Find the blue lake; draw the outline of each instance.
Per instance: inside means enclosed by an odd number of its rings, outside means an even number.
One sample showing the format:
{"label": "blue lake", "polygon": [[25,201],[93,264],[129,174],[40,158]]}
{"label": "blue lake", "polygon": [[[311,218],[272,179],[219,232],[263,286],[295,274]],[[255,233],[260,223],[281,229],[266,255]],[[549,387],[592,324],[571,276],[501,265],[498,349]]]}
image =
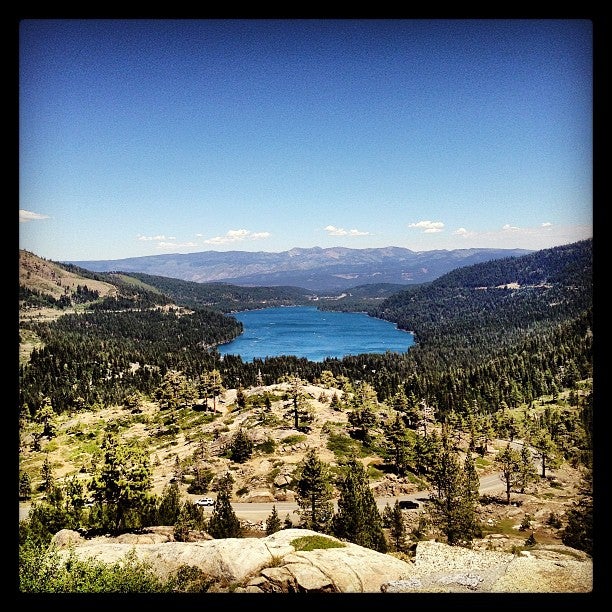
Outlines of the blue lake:
{"label": "blue lake", "polygon": [[231,342],[218,347],[219,353],[223,355],[231,354],[240,356],[245,363],[257,358],[291,355],[306,358],[311,361],[322,361],[327,357],[341,358],[345,356],[366,353],[384,353],[388,351],[398,353],[405,353],[414,343],[412,334],[398,329],[393,323],[370,317],[362,313],[348,313],[324,311],[308,306],[297,306],[293,307],[280,307],[240,312],[233,315],[243,323],[244,333]]}

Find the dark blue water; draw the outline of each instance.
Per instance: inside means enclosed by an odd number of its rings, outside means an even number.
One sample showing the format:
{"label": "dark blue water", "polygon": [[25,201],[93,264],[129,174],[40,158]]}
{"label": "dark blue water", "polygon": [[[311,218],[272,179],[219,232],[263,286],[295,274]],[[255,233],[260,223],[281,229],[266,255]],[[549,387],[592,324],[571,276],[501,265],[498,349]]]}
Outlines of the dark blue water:
{"label": "dark blue water", "polygon": [[321,361],[327,357],[341,358],[345,356],[366,353],[383,353],[388,352],[405,353],[413,343],[413,334],[399,330],[393,323],[370,317],[362,313],[349,313],[321,311],[314,307],[297,306],[295,307],[280,307],[240,312],[233,315],[244,325],[244,333],[231,342],[218,347],[220,355],[232,354],[241,356],[243,362],[249,362],[256,358],[260,358],[289,355],[306,358],[311,361]]}

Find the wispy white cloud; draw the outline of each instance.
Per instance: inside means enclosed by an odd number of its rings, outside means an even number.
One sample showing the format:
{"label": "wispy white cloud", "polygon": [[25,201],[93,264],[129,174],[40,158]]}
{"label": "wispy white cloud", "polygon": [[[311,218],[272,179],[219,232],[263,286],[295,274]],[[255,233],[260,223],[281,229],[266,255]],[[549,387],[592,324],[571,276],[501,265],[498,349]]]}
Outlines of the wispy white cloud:
{"label": "wispy white cloud", "polygon": [[174,242],[160,241],[156,246],[157,249],[163,250],[179,248],[193,248],[199,246],[194,242],[182,242],[184,243]]}
{"label": "wispy white cloud", "polygon": [[236,230],[230,230],[223,236],[219,236],[203,240],[207,244],[223,244],[242,241],[248,241],[265,239],[271,236],[270,232],[254,232],[244,229],[240,229]]}
{"label": "wispy white cloud", "polygon": [[462,236],[460,237],[468,238],[476,235],[476,232],[467,230],[466,228],[461,227],[456,230],[452,233],[455,235]]}
{"label": "wispy white cloud", "polygon": [[466,244],[459,245],[455,242],[448,242],[444,248],[463,248],[467,246],[474,248],[521,248],[537,250],[564,244],[568,244],[591,237],[593,232],[592,225],[574,225],[564,226],[547,222],[543,222],[533,226],[524,226],[520,227],[506,224],[493,230],[483,231],[471,231],[461,227],[451,233]]}
{"label": "wispy white cloud", "polygon": [[176,240],[176,238],[171,236],[167,237],[164,235],[149,236],[139,235],[137,239],[140,241],[159,241],[172,240]]}
{"label": "wispy white cloud", "polygon": [[353,229],[347,230],[343,228],[339,228],[332,225],[328,225],[323,229],[328,232],[328,235],[335,236],[361,236],[370,235],[370,233],[366,231],[361,231],[357,229]]}
{"label": "wispy white cloud", "polygon": [[19,222],[22,223],[28,222],[36,220],[48,219],[49,216],[22,209],[19,209]]}
{"label": "wispy white cloud", "polygon": [[156,242],[155,248],[159,250],[165,250],[163,251],[196,247],[199,245],[193,241],[181,242],[177,242],[176,236],[167,236],[159,234],[161,235],[149,236],[139,235],[136,240],[147,242]]}
{"label": "wispy white cloud", "polygon": [[407,227],[422,229],[424,233],[435,233],[442,232],[444,227],[444,223],[439,221],[435,222],[428,220],[424,220],[416,223],[410,223]]}

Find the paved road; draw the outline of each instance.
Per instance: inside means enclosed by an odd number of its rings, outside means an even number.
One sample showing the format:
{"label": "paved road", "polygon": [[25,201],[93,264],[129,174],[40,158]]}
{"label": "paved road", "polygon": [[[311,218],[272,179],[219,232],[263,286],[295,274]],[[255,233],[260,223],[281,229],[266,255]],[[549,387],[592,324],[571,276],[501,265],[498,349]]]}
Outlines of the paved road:
{"label": "paved road", "polygon": [[[256,502],[246,503],[233,502],[232,506],[236,515],[239,519],[255,523],[266,519],[272,513],[272,507],[276,505],[276,511],[282,523],[288,514],[293,523],[297,524],[299,517],[297,513],[298,505],[294,502],[270,502],[260,503]],[[387,503],[393,508],[396,500],[408,500],[422,502],[428,498],[428,490],[394,497],[380,497],[376,499],[378,508],[381,513]],[[480,478],[480,493],[503,492],[504,487],[498,473]],[[30,508],[30,503],[19,503],[19,520],[26,519]],[[205,512],[209,514],[212,512],[212,507],[203,507]],[[335,506],[337,511],[337,502]]]}
{"label": "paved road", "polygon": [[[298,505],[294,502],[266,502],[264,503],[231,503],[237,517],[241,519],[256,522],[264,520],[271,514],[273,506],[276,506],[276,510],[280,520],[284,521],[287,513],[295,524],[300,519],[297,513]],[[393,508],[396,500],[407,500],[416,501],[421,503],[428,499],[429,491],[422,491],[420,492],[392,497],[380,497],[376,498],[378,509],[382,512],[387,503]],[[503,492],[504,487],[498,473],[497,473],[480,478],[480,494],[499,492]],[[207,507],[206,512],[212,512],[212,507]],[[335,501],[335,508],[337,511],[337,504]]]}

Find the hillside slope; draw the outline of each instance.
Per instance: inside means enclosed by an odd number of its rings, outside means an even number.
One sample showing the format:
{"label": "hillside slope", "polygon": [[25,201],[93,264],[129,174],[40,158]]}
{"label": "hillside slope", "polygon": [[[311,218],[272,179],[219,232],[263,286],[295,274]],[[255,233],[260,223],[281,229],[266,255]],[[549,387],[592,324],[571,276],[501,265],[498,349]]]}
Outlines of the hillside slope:
{"label": "hillside slope", "polygon": [[[261,524],[276,503],[280,507],[295,500],[294,474],[310,449],[315,449],[321,460],[328,464],[335,475],[353,451],[359,456],[370,476],[370,485],[382,511],[384,505],[428,489],[427,481],[412,472],[400,477],[388,468],[381,453],[348,436],[349,411],[335,409],[330,401],[333,396],[343,397],[343,391],[335,387],[305,384],[301,388],[307,406],[313,417],[307,432],[292,428],[290,384],[283,383],[246,389],[248,407],[241,409],[236,405],[237,389],[228,389],[218,398],[215,410],[211,399],[197,410],[181,409],[173,419],[154,402],[144,402],[136,413],[121,406],[57,416],[57,435],[38,452],[33,447],[34,425],[28,427],[21,435],[20,470],[31,473],[35,502],[45,498],[40,488],[43,461],[49,461],[58,483],[74,477],[86,484],[95,467],[105,431],[116,431],[122,441],[144,444],[151,458],[153,494],[162,495],[166,487],[178,477],[181,497],[192,502],[205,495],[217,496],[215,486],[218,478],[229,472],[234,479],[232,504],[267,504],[257,521],[236,511],[252,535],[262,536]],[[515,547],[523,547],[528,534],[517,528],[526,515],[531,517],[531,529],[537,542],[544,545],[561,544],[561,529],[549,522],[551,513],[564,519],[580,495],[581,470],[566,463],[549,473],[549,477],[532,483],[524,493],[512,491],[512,506],[505,503],[502,479],[494,478],[498,485],[484,495],[478,513],[484,528],[483,538],[475,543],[478,548],[510,552]],[[253,444],[253,455],[240,464],[227,457],[227,449],[239,431],[247,432]],[[477,466],[480,475],[496,474],[495,455],[506,446],[507,440],[494,438]],[[207,490],[190,491],[198,473],[209,473],[211,479]],[[404,514],[409,531],[417,529],[421,511],[408,510]],[[544,399],[534,411],[538,414],[553,410],[556,404]],[[297,512],[282,513],[280,519],[289,518],[295,525],[299,520]],[[469,435],[462,434],[456,444],[465,450],[469,443]],[[557,398],[559,410],[567,403],[568,393],[564,392]],[[380,419],[391,409],[381,404],[376,411]],[[511,413],[520,418],[520,409]],[[429,432],[440,431],[436,424]]]}
{"label": "hillside slope", "polygon": [[77,288],[86,285],[89,290],[97,292],[100,298],[117,295],[117,288],[111,283],[91,278],[85,279],[81,274],[69,271],[55,262],[46,260],[28,251],[19,250],[19,285],[27,288],[33,292],[46,295],[58,300],[65,296],[74,297],[77,293]]}
{"label": "hillside slope", "polygon": [[369,310],[369,314],[397,323],[400,328],[416,332],[420,344],[453,345],[454,350],[476,348],[475,336],[486,337],[485,344],[499,347],[513,343],[536,328],[573,320],[593,309],[592,261],[592,241],[587,240],[514,258],[501,259],[454,270],[430,283],[410,288],[395,294]]}

